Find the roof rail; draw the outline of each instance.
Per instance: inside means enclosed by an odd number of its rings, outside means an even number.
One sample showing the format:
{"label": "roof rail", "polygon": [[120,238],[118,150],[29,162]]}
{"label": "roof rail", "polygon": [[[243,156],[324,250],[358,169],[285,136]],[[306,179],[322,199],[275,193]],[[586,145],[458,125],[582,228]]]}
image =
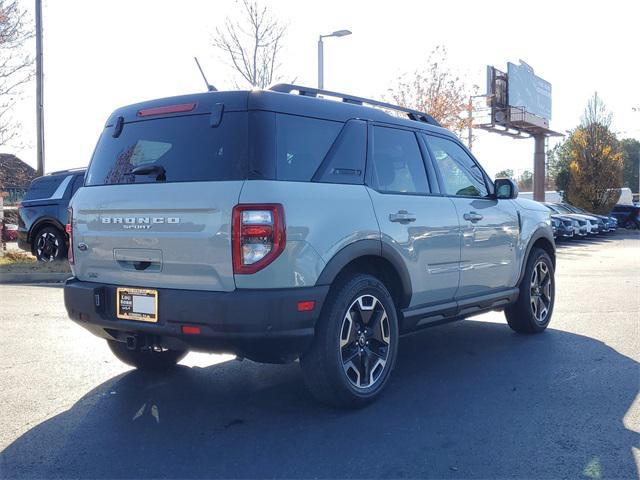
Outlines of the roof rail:
{"label": "roof rail", "polygon": [[425,113],[388,103],[366,98],[349,95],[321,89],[312,88],[291,84],[280,83],[270,87],[269,90],[282,93],[290,93],[297,90],[301,96],[307,96],[316,97],[319,95],[324,95],[339,98],[341,98],[343,102],[358,105],[368,105],[380,107],[400,112],[406,113],[409,119],[426,123],[436,126],[442,126],[430,115]]}
{"label": "roof rail", "polygon": [[54,175],[66,173],[71,173],[86,170],[86,167],[75,167],[77,168],[66,169],[47,173],[46,175]]}

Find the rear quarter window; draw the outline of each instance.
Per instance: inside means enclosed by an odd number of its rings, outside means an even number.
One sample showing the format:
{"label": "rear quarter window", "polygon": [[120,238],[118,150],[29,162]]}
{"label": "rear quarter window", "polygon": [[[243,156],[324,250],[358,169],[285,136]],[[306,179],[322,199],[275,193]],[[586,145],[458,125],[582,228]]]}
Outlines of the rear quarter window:
{"label": "rear quarter window", "polygon": [[56,191],[64,179],[65,175],[59,175],[55,176],[46,176],[38,178],[32,181],[29,188],[24,197],[23,201],[43,199],[49,199]]}
{"label": "rear quarter window", "polygon": [[363,184],[365,168],[367,143],[367,123],[361,120],[349,120],[345,124],[314,176],[312,181],[327,183],[352,184]]}
{"label": "rear quarter window", "polygon": [[216,181],[245,179],[247,174],[247,112],[226,112],[218,126],[212,127],[209,114],[164,118],[126,123],[118,137],[113,138],[113,127],[107,127],[102,133],[86,176],[85,186],[157,182],[157,172],[146,175],[132,175],[132,170],[141,166],[155,166],[164,168],[166,182]]}
{"label": "rear quarter window", "polygon": [[278,180],[299,181],[310,181],[331,147],[343,126],[344,123],[285,114],[276,114],[276,175]]}

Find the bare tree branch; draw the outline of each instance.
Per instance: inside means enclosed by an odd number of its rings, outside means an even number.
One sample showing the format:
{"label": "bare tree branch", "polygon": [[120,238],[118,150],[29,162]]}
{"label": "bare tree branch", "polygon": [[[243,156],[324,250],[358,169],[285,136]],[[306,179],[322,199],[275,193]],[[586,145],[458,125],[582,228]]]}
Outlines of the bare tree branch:
{"label": "bare tree branch", "polygon": [[17,0],[0,0],[0,147],[5,146],[17,137],[20,126],[17,122],[13,121],[10,114],[16,103],[17,99],[21,92],[21,87],[33,77],[32,69],[34,58],[24,51],[24,45],[33,35],[33,31],[25,10],[21,9]]}
{"label": "bare tree branch", "polygon": [[250,86],[264,88],[270,85],[276,79],[280,64],[276,61],[280,53],[282,39],[285,35],[287,26],[272,16],[267,6],[260,7],[257,0],[242,0],[242,11],[241,18],[235,22],[227,18],[223,28],[216,29],[216,36],[213,42],[213,46],[221,50],[229,60],[231,65]]}

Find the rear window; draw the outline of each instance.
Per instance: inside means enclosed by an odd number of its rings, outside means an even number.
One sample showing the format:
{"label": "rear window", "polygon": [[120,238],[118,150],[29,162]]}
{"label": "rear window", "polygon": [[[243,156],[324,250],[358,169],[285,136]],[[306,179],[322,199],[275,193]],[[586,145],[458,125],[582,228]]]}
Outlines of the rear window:
{"label": "rear window", "polygon": [[[106,127],[97,145],[86,179],[86,186],[158,182],[160,167],[164,170],[164,182],[175,182],[239,180],[247,178],[247,112],[226,112],[222,117],[220,124],[216,127],[211,126],[209,114],[166,118],[127,123],[118,137],[113,137],[113,127]],[[132,175],[132,170],[141,166],[158,168],[152,172],[142,175]]]}
{"label": "rear window", "polygon": [[65,177],[64,175],[59,175],[55,176],[47,176],[38,178],[33,180],[23,199],[25,201],[51,198],[61,184]]}

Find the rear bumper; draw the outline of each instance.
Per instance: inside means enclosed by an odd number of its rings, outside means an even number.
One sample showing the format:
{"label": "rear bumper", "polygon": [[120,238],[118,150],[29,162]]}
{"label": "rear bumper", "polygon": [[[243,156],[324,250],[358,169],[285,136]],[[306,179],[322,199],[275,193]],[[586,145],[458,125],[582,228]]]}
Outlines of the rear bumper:
{"label": "rear bumper", "polygon": [[[97,336],[108,339],[122,341],[129,335],[152,335],[159,344],[169,348],[182,348],[209,352],[230,353],[260,361],[279,362],[298,356],[308,348],[314,335],[315,324],[319,316],[329,287],[323,286],[283,289],[237,290],[230,292],[218,292],[170,289],[158,289],[158,324],[118,319],[116,315],[116,285],[80,281],[72,277],[66,282],[64,290],[65,307],[70,318]],[[299,312],[296,305],[300,301],[315,301],[315,308],[311,311]],[[182,334],[183,325],[200,327],[200,334]]]}

